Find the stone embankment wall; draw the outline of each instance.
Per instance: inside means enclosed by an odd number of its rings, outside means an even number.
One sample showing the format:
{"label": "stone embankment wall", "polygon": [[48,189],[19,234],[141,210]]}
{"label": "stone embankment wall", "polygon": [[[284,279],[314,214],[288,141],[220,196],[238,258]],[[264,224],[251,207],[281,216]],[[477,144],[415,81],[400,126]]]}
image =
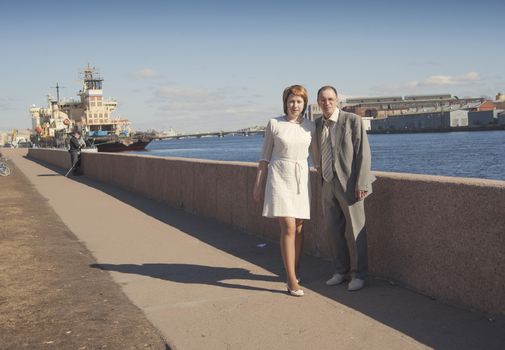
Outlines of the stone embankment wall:
{"label": "stone embankment wall", "polygon": [[[376,172],[378,180],[374,184],[374,194],[366,200],[370,271],[373,276],[392,280],[426,295],[457,305],[494,314],[505,314],[505,181],[482,180],[394,173]],[[206,161],[177,158],[164,158],[125,154],[83,153],[83,170],[87,177],[108,183],[198,215],[237,227],[249,233],[277,241],[279,232],[277,221],[261,217],[261,206],[253,201],[251,193],[256,173],[256,165],[251,163]],[[328,255],[321,223],[320,184],[316,173],[312,173],[312,220],[306,224],[305,253],[328,259]],[[28,156],[59,166],[69,168],[68,154],[62,151],[31,149]]]}
{"label": "stone embankment wall", "polygon": [[36,159],[40,161],[48,163],[56,166],[62,168],[70,168],[71,162],[69,153],[61,150],[55,149],[28,149],[28,157]]}

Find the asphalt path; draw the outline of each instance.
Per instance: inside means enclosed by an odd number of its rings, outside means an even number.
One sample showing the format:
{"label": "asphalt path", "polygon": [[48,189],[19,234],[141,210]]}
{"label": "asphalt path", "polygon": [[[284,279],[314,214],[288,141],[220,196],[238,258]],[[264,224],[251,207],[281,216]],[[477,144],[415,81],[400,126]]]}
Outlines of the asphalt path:
{"label": "asphalt path", "polygon": [[11,176],[0,177],[0,349],[155,349],[159,350],[168,348],[160,333],[146,318],[142,311],[132,303],[108,273],[89,267],[97,263],[92,255],[61,220],[51,207],[24,175],[10,162]]}

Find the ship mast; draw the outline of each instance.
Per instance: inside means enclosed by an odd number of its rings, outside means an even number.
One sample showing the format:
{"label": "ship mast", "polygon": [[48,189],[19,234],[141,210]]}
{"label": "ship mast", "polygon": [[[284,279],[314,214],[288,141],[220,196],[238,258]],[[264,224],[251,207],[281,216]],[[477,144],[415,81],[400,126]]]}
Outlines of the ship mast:
{"label": "ship mast", "polygon": [[59,99],[60,101],[59,94],[59,89],[62,89],[66,87],[60,86],[58,84],[58,82],[57,82],[55,87],[51,87],[51,88],[55,88],[57,93],[57,102],[59,105]]}
{"label": "ship mast", "polygon": [[83,91],[92,90],[101,90],[102,88],[102,84],[103,80],[102,78],[98,76],[98,73],[95,67],[90,67],[88,63],[88,66],[84,68],[83,72],[84,76],[83,83]]}

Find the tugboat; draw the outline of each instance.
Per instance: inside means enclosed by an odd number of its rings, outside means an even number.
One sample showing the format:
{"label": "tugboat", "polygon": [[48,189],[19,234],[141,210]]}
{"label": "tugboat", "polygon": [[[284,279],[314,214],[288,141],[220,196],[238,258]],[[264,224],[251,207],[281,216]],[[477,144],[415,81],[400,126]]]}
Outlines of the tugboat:
{"label": "tugboat", "polygon": [[38,108],[34,106],[29,110],[32,116],[32,142],[39,147],[64,147],[69,134],[74,130],[80,130],[84,138],[88,143],[97,148],[99,152],[119,152],[131,150],[144,150],[151,140],[144,137],[136,137],[131,134],[130,122],[126,119],[120,118],[112,118],[111,114],[117,107],[117,100],[103,98],[102,84],[103,80],[98,74],[96,68],[88,66],[83,69],[83,82],[82,89],[78,92],[79,100],[69,99],[60,101],[59,94],[60,85],[56,84],[57,99],[55,100],[48,94],[48,108]]}

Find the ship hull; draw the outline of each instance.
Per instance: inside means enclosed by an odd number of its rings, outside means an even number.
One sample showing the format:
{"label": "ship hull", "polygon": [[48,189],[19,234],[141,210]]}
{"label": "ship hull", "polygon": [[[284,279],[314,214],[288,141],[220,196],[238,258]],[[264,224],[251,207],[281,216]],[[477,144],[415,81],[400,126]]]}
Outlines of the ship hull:
{"label": "ship hull", "polygon": [[123,141],[119,140],[119,141],[100,143],[95,145],[99,152],[116,152],[135,151],[139,151],[144,150],[151,140],[136,140],[132,142]]}

